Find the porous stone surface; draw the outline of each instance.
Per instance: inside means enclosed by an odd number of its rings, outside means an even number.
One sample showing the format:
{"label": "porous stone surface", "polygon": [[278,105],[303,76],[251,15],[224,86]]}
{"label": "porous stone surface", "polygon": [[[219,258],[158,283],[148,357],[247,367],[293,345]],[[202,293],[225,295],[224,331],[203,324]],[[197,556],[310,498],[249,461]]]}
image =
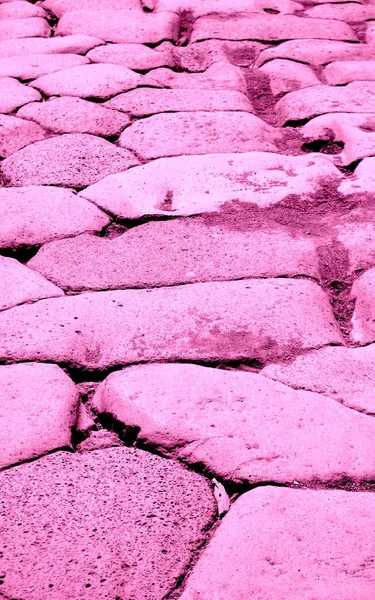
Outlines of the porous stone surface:
{"label": "porous stone surface", "polygon": [[40,17],[22,18],[2,19],[0,14],[0,41],[9,40],[13,40],[19,38],[38,37],[43,38],[47,38],[51,35],[51,30],[46,20]]}
{"label": "porous stone surface", "polygon": [[39,38],[17,39],[13,39],[4,41],[0,41],[0,57],[26,56],[38,54],[64,54],[69,53],[84,54],[89,50],[104,43],[102,40],[92,36],[77,34],[78,35],[67,36],[63,38],[55,37],[48,39]]}
{"label": "porous stone surface", "polygon": [[238,67],[228,64],[227,61],[218,61],[213,64],[202,73],[180,73],[168,68],[160,68],[150,71],[145,77],[146,84],[153,85],[157,82],[161,87],[165,87],[173,89],[211,89],[226,90],[224,89],[234,90],[245,93],[247,92],[247,85],[245,76]]}
{"label": "porous stone surface", "polygon": [[0,77],[0,113],[11,113],[19,107],[30,102],[41,100],[41,96],[38,91],[20,83],[17,79],[9,77]]}
{"label": "porous stone surface", "polygon": [[12,116],[0,114],[0,156],[4,158],[23,147],[36,141],[44,139],[47,135],[46,131],[36,123],[31,123],[23,119]]}
{"label": "porous stone surface", "polygon": [[300,89],[320,84],[320,81],[314,73],[312,69],[305,65],[288,60],[276,59],[268,62],[259,69],[260,72],[264,73],[269,77],[272,94],[275,96]]}
{"label": "porous stone surface", "polygon": [[86,56],[91,62],[98,63],[110,63],[122,65],[134,70],[146,70],[155,69],[159,67],[174,67],[175,61],[171,51],[159,51],[160,45],[154,49],[144,45],[131,43],[126,44],[110,44],[100,46],[89,51]]}
{"label": "porous stone surface", "polygon": [[319,66],[342,60],[346,61],[369,60],[375,59],[375,47],[367,44],[352,44],[344,42],[328,40],[307,39],[305,40],[294,40],[286,41],[274,47],[266,48],[260,52],[260,53],[255,65],[259,66],[272,59],[286,59],[298,61],[312,65]]}
{"label": "porous stone surface", "polygon": [[89,63],[89,59],[83,56],[72,54],[32,54],[24,56],[11,56],[0,59],[0,77],[12,77],[23,80],[28,80],[67,68],[82,65]]}
{"label": "porous stone surface", "polygon": [[6,3],[0,5],[0,19],[13,19],[33,17],[46,17],[47,15],[46,11],[40,6],[38,6],[24,0],[13,0],[12,2]]}
{"label": "porous stone surface", "polygon": [[[94,11],[106,9],[115,10],[119,10],[123,9],[130,10],[141,10],[141,0],[80,0],[79,7],[82,10],[87,10]],[[55,14],[59,18],[65,14],[71,12],[75,12],[77,9],[77,2],[74,0],[44,0],[44,6]]]}
{"label": "porous stone surface", "polygon": [[367,271],[354,281],[352,288],[352,296],[355,300],[355,307],[351,323],[352,325],[351,337],[353,341],[362,345],[367,344],[375,340],[375,324],[374,305],[375,283],[375,267]]}

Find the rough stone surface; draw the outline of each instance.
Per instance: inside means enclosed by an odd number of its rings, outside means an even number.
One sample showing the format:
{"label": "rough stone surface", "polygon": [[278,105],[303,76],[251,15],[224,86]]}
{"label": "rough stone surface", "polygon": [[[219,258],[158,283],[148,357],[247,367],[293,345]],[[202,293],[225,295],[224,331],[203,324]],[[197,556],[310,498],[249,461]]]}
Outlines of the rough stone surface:
{"label": "rough stone surface", "polygon": [[24,18],[4,19],[0,20],[0,41],[9,40],[13,40],[19,38],[38,37],[47,38],[51,35],[51,30],[46,20],[39,17],[33,17],[29,18]]}
{"label": "rough stone surface", "polygon": [[239,67],[253,67],[256,59],[260,52],[269,45],[263,43],[254,41],[240,41],[226,40],[211,39],[196,43],[190,43],[186,46],[170,46],[170,42],[163,42],[158,48],[172,51],[176,64],[181,68],[191,72],[200,72],[204,71],[217,62],[226,62]]}
{"label": "rough stone surface", "polygon": [[112,365],[155,360],[233,360],[244,358],[266,360],[300,350],[319,347],[331,343],[341,343],[341,338],[327,298],[318,285],[310,281],[278,279],[211,283],[201,283],[170,288],[89,293],[57,299],[41,301],[33,305],[15,308],[0,315],[0,359],[25,360],[44,360],[88,367],[92,369],[106,368]]}
{"label": "rough stone surface", "polygon": [[0,113],[10,113],[19,107],[30,102],[41,100],[41,96],[38,91],[20,83],[18,80],[8,77],[0,77]]}
{"label": "rough stone surface", "polygon": [[308,66],[288,60],[276,59],[268,62],[258,70],[263,73],[264,73],[269,77],[271,90],[274,96],[300,89],[320,84],[320,81],[314,73]]}
{"label": "rough stone surface", "polygon": [[0,5],[0,19],[20,19],[31,17],[46,17],[47,15],[46,11],[40,6],[38,6],[24,0],[18,0]]}
{"label": "rough stone surface", "polygon": [[89,51],[86,57],[95,63],[110,63],[122,65],[135,70],[145,70],[154,69],[160,67],[173,67],[175,62],[171,51],[159,51],[140,44],[106,44]]}
{"label": "rough stone surface", "polygon": [[367,44],[353,44],[337,41],[310,39],[306,40],[293,40],[287,41],[274,47],[264,49],[260,54],[256,62],[256,66],[260,66],[269,60],[281,58],[294,60],[318,66],[341,60],[349,61],[354,60],[368,60],[375,59],[375,47]]}
{"label": "rough stone surface", "polygon": [[368,60],[366,61],[357,61],[353,60],[348,62],[344,61],[340,61],[334,62],[325,67],[323,74],[326,80],[329,85],[343,85],[357,80],[366,81],[375,81],[375,61]]}
{"label": "rough stone surface", "polygon": [[23,147],[36,141],[44,139],[47,135],[45,130],[36,123],[31,123],[23,119],[14,116],[2,115],[0,113],[0,157],[6,157]]}
{"label": "rough stone surface", "polygon": [[74,54],[34,54],[36,55],[14,56],[4,58],[0,58],[0,77],[14,77],[23,80],[28,80],[57,71],[67,68],[86,64],[90,61],[86,57]]}
{"label": "rough stone surface", "polygon": [[371,551],[375,538],[372,523],[375,500],[375,495],[363,492],[355,494],[336,490],[295,490],[268,486],[249,491],[236,501],[198,562],[181,596],[181,600],[225,600],[229,598],[244,599],[252,596],[268,600],[282,598],[309,600],[313,597],[322,600],[333,595],[343,600],[358,598],[362,600],[372,600],[375,582],[372,568],[373,558]]}
{"label": "rough stone surface", "polygon": [[355,307],[351,323],[352,325],[351,337],[353,341],[362,345],[375,341],[375,316],[374,312],[375,284],[375,268],[372,268],[359,277],[354,283],[352,287],[352,296],[355,300]]}
{"label": "rough stone surface", "polygon": [[354,171],[354,178],[342,182],[339,187],[339,191],[345,195],[366,192],[373,193],[375,184],[375,157],[369,157],[360,162]]}
{"label": "rough stone surface", "polygon": [[262,13],[266,9],[273,10],[284,14],[293,13],[302,8],[301,4],[288,0],[193,0],[154,0],[154,10],[158,12],[163,11],[176,11],[180,13],[183,11],[191,12],[194,18],[218,12],[225,16],[237,13]]}
{"label": "rough stone surface", "polygon": [[205,529],[211,524],[215,510],[213,496],[209,485],[200,475],[189,472],[177,464],[132,448],[118,447],[81,454],[62,452],[43,457],[36,463],[18,466],[0,475],[3,502],[1,527],[4,552],[2,567],[7,573],[1,591],[8,595],[36,600],[48,595],[52,600],[86,598],[133,598],[137,600],[162,600],[187,567],[193,553],[205,538]]}
{"label": "rough stone surface", "polygon": [[9,188],[0,188],[0,248],[16,248],[20,246],[38,245],[59,238],[72,236],[85,232],[94,232],[99,231],[109,223],[109,218],[93,204],[65,189],[43,186],[33,186],[29,187]]}
{"label": "rough stone surface", "polygon": [[71,429],[75,425],[78,402],[78,393],[75,386],[68,376],[56,365],[32,363],[14,365],[0,366],[0,468],[6,467],[15,463],[32,459],[62,447],[71,447]]}
{"label": "rough stone surface", "polygon": [[348,22],[358,22],[375,18],[375,6],[362,6],[355,2],[349,2],[342,5],[329,4],[325,4],[308,9],[305,13],[305,16],[326,19],[336,19]]}
{"label": "rough stone surface", "polygon": [[[94,11],[106,9],[113,10],[118,10],[122,9],[131,10],[141,10],[141,0],[80,0],[79,5],[80,10],[87,10]],[[74,12],[77,10],[77,4],[76,0],[45,0],[44,5],[47,9],[51,10],[58,18],[62,17],[65,13]]]}
{"label": "rough stone surface", "polygon": [[159,68],[151,71],[145,78],[145,82],[150,85],[155,85],[155,81],[162,87],[166,87],[174,89],[206,89],[210,90],[215,89],[223,90],[227,89],[234,90],[245,93],[247,92],[247,86],[245,77],[239,68],[222,61],[218,61],[213,64],[202,73],[177,73],[171,69],[163,68]]}
{"label": "rough stone surface", "polygon": [[35,38],[0,41],[0,57],[26,56],[38,54],[72,54],[70,53],[84,54],[89,50],[105,42],[95,37],[77,34],[78,35],[67,36],[62,38],[54,37],[49,39]]}
{"label": "rough stone surface", "polygon": [[111,173],[121,171],[137,164],[137,160],[129,151],[120,149],[109,142],[87,134],[68,134],[35,143],[13,154],[2,162],[2,171],[6,179],[14,186],[43,185],[61,185],[75,187],[82,187],[92,184]]}

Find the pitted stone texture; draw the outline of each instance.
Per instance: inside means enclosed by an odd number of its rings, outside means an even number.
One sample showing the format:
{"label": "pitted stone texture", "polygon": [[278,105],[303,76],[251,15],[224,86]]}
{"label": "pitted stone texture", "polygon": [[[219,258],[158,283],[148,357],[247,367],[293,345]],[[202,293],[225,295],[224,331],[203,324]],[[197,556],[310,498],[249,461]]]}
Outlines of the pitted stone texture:
{"label": "pitted stone texture", "polygon": [[319,393],[328,396],[350,408],[357,410],[375,414],[375,399],[374,395],[375,377],[375,345],[370,345],[362,348],[327,347],[298,357],[290,364],[270,364],[261,371],[261,375],[281,382],[295,389],[297,388]]}
{"label": "pitted stone texture", "polygon": [[[172,48],[176,63],[181,68],[193,72],[201,72],[217,62],[226,62],[236,66],[244,67],[253,66],[261,50],[267,47],[268,45],[253,41],[226,41],[215,39],[196,43],[192,43],[187,46],[177,47]],[[160,46],[167,48],[168,42],[166,42]]]}
{"label": "pitted stone texture", "polygon": [[138,160],[128,151],[119,148],[107,141],[87,134],[66,134],[32,144],[18,151],[3,161],[1,165],[3,174],[12,186],[45,185],[59,185],[75,187],[82,187],[90,185],[110,174],[121,171],[135,165],[139,164]]}
{"label": "pitted stone texture", "polygon": [[19,56],[0,58],[0,77],[7,76],[25,80],[32,79],[53,72],[72,67],[89,63],[88,58],[72,54],[56,54],[52,55],[40,54],[41,55]]}
{"label": "pitted stone texture", "polygon": [[154,12],[167,11],[174,11],[180,13],[187,10],[195,18],[215,13],[219,13],[224,16],[228,16],[237,13],[263,13],[265,9],[276,11],[285,14],[291,14],[303,8],[302,4],[288,0],[192,0],[155,0]]}
{"label": "pitted stone texture", "polygon": [[161,87],[166,87],[174,89],[219,89],[221,90],[226,89],[239,91],[245,93],[247,92],[247,86],[245,77],[243,73],[239,68],[232,65],[227,62],[215,62],[215,63],[202,73],[176,73],[171,69],[161,68],[150,71],[144,78],[145,85],[155,85],[155,81]]}
{"label": "pitted stone texture", "polygon": [[272,61],[267,62],[264,66],[259,69],[260,72],[264,73],[269,77],[271,90],[273,95],[276,96],[281,93],[285,93],[300,89],[317,85],[321,83],[313,71],[306,65],[288,60],[281,60],[277,59]]}
{"label": "pitted stone texture", "polygon": [[162,89],[140,88],[124,94],[120,94],[108,101],[105,105],[108,108],[122,111],[137,116],[141,116],[150,115],[163,112],[226,111],[232,111],[253,112],[253,108],[246,95],[240,92],[232,90],[202,90],[198,95],[196,89]]}
{"label": "pitted stone texture", "polygon": [[252,597],[267,600],[287,598],[291,600],[325,600],[331,596],[342,600],[372,600],[375,582],[372,549],[375,542],[374,529],[372,525],[375,506],[374,493],[353,493],[337,490],[298,490],[267,486],[257,488],[241,496],[235,503],[200,558],[188,580],[180,600],[212,600],[243,599]]}
{"label": "pitted stone texture", "polygon": [[374,451],[375,441],[375,423],[371,417],[355,413],[326,397],[308,392],[294,390],[254,373],[236,372],[185,364],[159,364],[137,366],[113,373],[99,386],[92,401],[96,411],[111,415],[120,422],[139,430],[138,439],[190,464],[203,464],[208,471],[225,479],[239,483],[245,482],[253,484],[266,481],[281,483],[340,480],[344,476],[357,480],[372,479],[375,469]]}
{"label": "pitted stone texture", "polygon": [[0,41],[9,40],[13,40],[19,38],[37,37],[48,38],[51,33],[50,27],[45,19],[38,17],[30,17],[32,18],[16,19],[8,19],[0,20]]}
{"label": "pitted stone texture", "polygon": [[[238,40],[250,39],[264,41],[280,41],[298,39],[318,39],[348,41],[358,41],[352,29],[344,22],[335,20],[304,18],[288,15],[260,15],[255,13],[247,16],[237,15],[229,19],[225,16],[215,15],[203,17],[195,21],[191,37],[192,42],[215,38],[219,39]],[[103,36],[97,31],[98,38]]]}
{"label": "pitted stone texture", "polygon": [[119,134],[130,122],[130,118],[116,110],[110,110],[99,104],[91,102],[74,97],[63,97],[61,98],[52,98],[46,102],[39,103],[31,103],[21,108],[17,115],[25,119],[29,119],[38,123],[49,130],[58,133],[89,133],[95,135],[111,136]]}
{"label": "pitted stone texture", "polygon": [[372,45],[374,45],[375,39],[375,29],[374,24],[370,23],[367,25],[366,34],[366,43]]}
{"label": "pitted stone texture", "polygon": [[353,273],[358,270],[367,269],[375,265],[375,224],[372,217],[373,213],[373,200],[371,200],[370,209],[370,219],[367,215],[367,220],[356,219],[356,211],[353,211],[354,218],[352,222],[345,222],[336,225],[337,241],[342,245],[342,249],[346,252],[346,266],[348,274]]}
{"label": "pitted stone texture", "polygon": [[71,447],[71,431],[76,422],[76,418],[79,396],[76,387],[64,371],[56,365],[33,363],[0,366],[0,468],[14,464],[18,462],[31,459],[62,447]]}
{"label": "pitted stone texture", "polygon": [[326,19],[335,19],[350,22],[359,22],[375,18],[375,6],[362,6],[356,2],[349,2],[341,5],[327,4],[313,7],[305,11],[304,16]]}
{"label": "pitted stone texture", "polygon": [[15,248],[22,246],[39,245],[55,239],[76,235],[85,232],[94,232],[99,231],[109,223],[109,217],[89,202],[66,189],[43,186],[30,186],[32,187],[9,188],[0,188],[0,248]]}
{"label": "pitted stone texture", "polygon": [[46,12],[41,6],[37,6],[26,1],[22,0],[18,1],[14,1],[0,5],[0,19],[15,19],[33,17],[43,17],[48,16]]}
{"label": "pitted stone texture", "polygon": [[260,54],[256,62],[256,66],[260,66],[269,60],[274,59],[281,58],[299,61],[318,66],[341,60],[345,61],[354,60],[371,60],[375,59],[375,47],[364,44],[353,44],[337,41],[309,39],[307,40],[297,40],[287,41],[274,47],[263,50]]}
{"label": "pitted stone texture", "polygon": [[333,62],[324,68],[323,75],[329,85],[343,85],[357,80],[366,81],[375,81],[375,61],[356,61],[354,60],[349,62],[343,61]]}
{"label": "pitted stone texture", "polygon": [[155,289],[100,292],[95,292],[42,301],[35,304],[16,307],[0,314],[0,359],[49,361],[102,370],[113,365],[147,361],[176,360],[208,360],[215,361],[256,358],[262,361],[305,349],[320,347],[332,343],[340,344],[342,339],[334,319],[328,299],[318,285],[308,280],[271,279],[197,284]]}
{"label": "pitted stone texture", "polygon": [[0,113],[8,113],[12,112],[19,107],[30,102],[41,100],[41,96],[38,91],[20,83],[20,82],[15,79],[8,77],[0,77]]}
{"label": "pitted stone texture", "polygon": [[28,302],[34,302],[40,299],[60,296],[64,295],[63,291],[52,283],[39,274],[12,258],[0,256],[0,280],[3,282],[0,290],[0,311]]}
{"label": "pitted stone texture", "polygon": [[355,169],[353,178],[342,181],[338,189],[342,193],[346,195],[365,192],[373,193],[375,189],[375,157],[367,157]]}
{"label": "pitted stone texture", "polygon": [[143,83],[143,79],[142,75],[135,73],[123,66],[110,64],[88,64],[69,68],[57,72],[45,75],[33,81],[30,85],[42,91],[49,96],[55,95],[62,96],[76,96],[84,98],[89,97],[108,98],[115,94],[134,88]]}
{"label": "pitted stone texture", "polygon": [[44,139],[47,135],[44,129],[37,124],[25,120],[14,116],[2,115],[0,113],[0,157],[6,157],[23,147],[36,141]]}
{"label": "pitted stone texture", "polygon": [[0,474],[3,506],[1,527],[4,552],[2,567],[6,573],[2,590],[5,594],[30,600],[39,600],[44,596],[56,600],[127,598],[137,600],[162,600],[187,568],[193,553],[202,543],[215,515],[215,503],[209,484],[202,476],[190,472],[178,464],[133,448],[119,447],[79,454],[60,452],[43,457],[36,462],[17,466]]}
{"label": "pitted stone texture", "polygon": [[96,63],[111,63],[125,66],[134,70],[148,70],[160,67],[171,67],[175,66],[175,61],[171,50],[158,51],[159,49],[153,49],[141,44],[107,44],[93,49],[87,54],[87,58]]}
{"label": "pitted stone texture", "polygon": [[[141,10],[141,0],[80,0],[79,5],[80,10],[94,11],[101,10],[119,10],[123,9],[128,10]],[[77,4],[76,0],[45,0],[44,5],[47,9],[51,10],[58,18],[62,17],[64,14],[77,11]]]}
{"label": "pitted stone texture", "polygon": [[203,156],[184,156],[160,159],[126,172],[107,177],[83,191],[79,194],[120,217],[133,219],[146,215],[164,215],[185,216],[208,212],[216,212],[223,204],[233,201],[252,203],[260,207],[265,207],[280,202],[292,193],[302,196],[317,192],[322,182],[327,179],[341,181],[342,175],[330,160],[320,154],[290,157],[266,152],[252,152],[235,154],[211,154]]}
{"label": "pitted stone texture", "polygon": [[351,294],[352,298],[355,299],[355,308],[351,322],[352,326],[351,337],[354,342],[361,344],[367,344],[375,340],[375,268],[372,268],[356,279],[352,287]]}
{"label": "pitted stone texture", "polygon": [[166,114],[158,114],[131,124],[121,135],[119,139],[119,145],[135,152],[146,159],[173,156],[197,154],[249,152],[255,150],[276,152],[275,140],[280,139],[280,132],[252,114],[241,112],[218,111],[210,113],[199,111],[193,113],[185,112]]}
{"label": "pitted stone texture", "polygon": [[375,113],[375,82],[370,82],[356,81],[344,87],[332,87],[325,85],[318,85],[289,93],[276,103],[275,109],[281,124],[291,121],[301,120],[314,117],[326,113],[344,112],[353,113]]}
{"label": "pitted stone texture", "polygon": [[294,237],[282,230],[245,232],[231,231],[219,226],[208,225],[200,220],[180,219],[171,221],[151,222],[137,227],[112,240],[86,235],[45,245],[27,265],[64,289],[80,290],[85,289],[117,289],[131,287],[159,287],[173,284],[238,279],[246,277],[273,277],[281,275],[291,276],[304,274],[315,278],[319,277],[318,261],[313,241],[308,237]]}
{"label": "pitted stone texture", "polygon": [[177,41],[179,33],[179,18],[177,14],[164,12],[154,15],[141,12],[119,9],[121,10],[107,10],[89,11],[81,10],[65,14],[60,20],[55,34],[62,36],[80,33],[97,37],[108,42],[157,44],[164,40]]}
{"label": "pitted stone texture", "polygon": [[62,38],[54,37],[49,39],[35,38],[0,41],[0,57],[27,56],[41,54],[62,54],[71,53],[84,54],[89,50],[105,42],[95,37],[83,35],[73,35]]}

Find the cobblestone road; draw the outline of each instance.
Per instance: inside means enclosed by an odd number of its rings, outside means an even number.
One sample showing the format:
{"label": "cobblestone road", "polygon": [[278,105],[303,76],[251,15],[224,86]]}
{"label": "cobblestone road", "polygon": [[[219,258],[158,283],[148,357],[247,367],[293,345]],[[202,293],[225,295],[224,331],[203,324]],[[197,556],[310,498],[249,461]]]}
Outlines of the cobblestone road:
{"label": "cobblestone road", "polygon": [[0,600],[374,600],[375,588],[375,0],[350,2],[311,0],[0,0],[0,559]]}

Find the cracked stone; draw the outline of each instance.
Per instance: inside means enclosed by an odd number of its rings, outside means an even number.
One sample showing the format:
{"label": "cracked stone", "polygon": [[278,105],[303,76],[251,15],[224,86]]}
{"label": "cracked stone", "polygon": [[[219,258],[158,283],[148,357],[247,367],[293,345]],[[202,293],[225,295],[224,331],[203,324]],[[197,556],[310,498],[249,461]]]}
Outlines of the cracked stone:
{"label": "cracked stone", "polygon": [[320,80],[316,76],[312,70],[306,65],[288,60],[275,59],[266,63],[266,64],[259,69],[260,72],[264,73],[269,77],[271,90],[273,95],[276,96],[281,93],[285,93],[304,88],[320,84]]}
{"label": "cracked stone", "polygon": [[121,65],[134,70],[148,70],[160,67],[172,67],[176,64],[171,50],[160,51],[159,48],[155,49],[150,48],[141,44],[106,44],[93,49],[87,54],[87,58],[96,63],[111,63]]}
{"label": "cracked stone", "polygon": [[37,124],[25,120],[14,116],[2,115],[0,113],[0,156],[5,157],[33,142],[44,139],[47,135],[44,129]]}
{"label": "cracked stone", "polygon": [[2,19],[0,22],[0,41],[9,40],[14,40],[18,38],[38,37],[43,38],[48,38],[51,34],[51,29],[46,20],[39,17],[32,17],[30,18],[22,18]]}
{"label": "cracked stone", "polygon": [[367,271],[354,281],[351,292],[352,299],[355,299],[355,308],[351,322],[352,326],[351,337],[354,342],[363,345],[375,341],[375,278],[375,267]]}
{"label": "cracked stone", "polygon": [[8,77],[0,77],[0,113],[10,113],[12,112],[21,106],[30,102],[41,100],[41,96],[38,91],[20,83],[18,80]]}
{"label": "cracked stone", "polygon": [[63,38],[55,37],[47,39],[39,38],[31,38],[0,41],[0,58],[4,57],[25,56],[41,54],[84,54],[89,50],[104,43],[103,40],[91,36],[76,34],[78,35],[67,36]]}
{"label": "cracked stone", "polygon": [[13,56],[4,58],[0,58],[0,77],[13,77],[24,80],[34,79],[43,75],[64,69],[89,63],[88,57],[72,54],[37,54],[28,56]]}

